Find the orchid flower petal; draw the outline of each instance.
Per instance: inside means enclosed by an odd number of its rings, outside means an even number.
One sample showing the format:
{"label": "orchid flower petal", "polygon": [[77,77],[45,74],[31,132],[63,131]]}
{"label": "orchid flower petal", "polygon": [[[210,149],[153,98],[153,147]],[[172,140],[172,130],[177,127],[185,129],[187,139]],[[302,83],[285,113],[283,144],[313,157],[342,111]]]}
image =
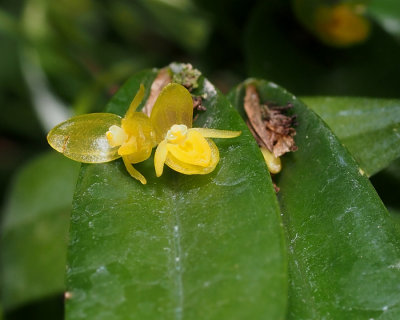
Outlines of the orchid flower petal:
{"label": "orchid flower petal", "polygon": [[167,146],[168,152],[175,158],[185,163],[199,166],[204,167],[208,167],[211,161],[211,149],[207,140],[197,131],[191,131],[189,130],[185,140],[179,144],[168,143]]}
{"label": "orchid flower petal", "polygon": [[193,101],[189,92],[186,88],[179,84],[175,83],[171,83],[164,88],[161,92],[155,103],[150,116],[150,120],[156,134],[156,140],[158,144],[164,139],[169,129],[175,124],[183,124],[190,128],[192,127],[193,109]]}
{"label": "orchid flower petal", "polygon": [[132,166],[133,165],[129,162],[128,157],[124,156],[122,158],[127,171],[132,177],[138,180],[143,184],[146,184],[147,182],[144,176]]}
{"label": "orchid flower petal", "polygon": [[211,150],[211,157],[210,164],[206,167],[190,164],[183,162],[175,157],[170,153],[168,153],[165,163],[167,165],[172,169],[178,172],[189,175],[196,174],[207,174],[213,171],[217,165],[219,161],[219,152],[217,147],[213,141],[209,139],[205,139],[208,143]]}
{"label": "orchid flower petal", "polygon": [[166,161],[168,151],[167,148],[167,140],[163,140],[157,147],[154,157],[154,164],[157,178],[158,177],[162,176],[165,161]]}
{"label": "orchid flower petal", "polygon": [[275,157],[275,155],[266,148],[265,147],[261,147],[260,149],[263,155],[265,161],[267,165],[268,169],[272,174],[276,174],[280,172],[281,170],[281,161],[279,157]]}
{"label": "orchid flower petal", "polygon": [[125,116],[126,119],[128,119],[132,117],[136,112],[136,110],[140,104],[143,99],[145,93],[145,89],[143,85],[144,84],[140,84],[140,87],[138,91],[132,101],[129,108],[126,113]]}
{"label": "orchid flower petal", "polygon": [[73,117],[55,126],[48,134],[47,138],[48,142],[53,148],[67,157],[73,160],[85,163],[100,163],[112,161],[120,157],[118,153],[118,147],[114,147],[110,145],[105,134],[111,126],[115,125],[117,126],[121,124],[121,118],[117,115],[109,113],[92,113]]}
{"label": "orchid flower petal", "polygon": [[241,132],[241,131],[220,130],[217,129],[201,128],[192,128],[188,131],[194,130],[200,133],[203,137],[208,138],[234,138],[240,136]]}

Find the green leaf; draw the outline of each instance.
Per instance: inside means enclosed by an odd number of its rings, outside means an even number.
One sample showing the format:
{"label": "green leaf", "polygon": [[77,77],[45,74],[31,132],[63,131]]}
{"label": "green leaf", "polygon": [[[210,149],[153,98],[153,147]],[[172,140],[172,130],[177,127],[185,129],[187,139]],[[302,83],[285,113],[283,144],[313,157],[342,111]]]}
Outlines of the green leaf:
{"label": "green leaf", "polygon": [[372,175],[389,165],[389,163],[400,156],[400,100],[362,98],[326,97],[307,97],[302,99],[305,103],[317,113],[330,127],[340,140],[348,149],[368,176]]}
{"label": "green leaf", "polygon": [[8,202],[5,208],[1,239],[1,287],[2,303],[5,310],[54,294],[61,293],[64,289],[64,276],[65,272],[68,224],[71,208],[73,192],[78,174],[79,163],[74,162],[56,153],[50,153],[43,155],[26,165],[15,179]]}
{"label": "green leaf", "polygon": [[[294,106],[293,111],[297,116],[298,122],[296,140],[298,151],[283,156],[283,165],[282,172],[276,176],[276,183],[280,187],[279,198],[288,240],[290,285],[288,319],[397,319],[400,314],[399,284],[400,280],[400,249],[399,230],[390,217],[366,176],[361,174],[354,160],[329,129],[317,115],[291,94],[272,83],[260,80],[256,83],[262,102],[268,102],[284,105],[291,102]],[[230,95],[233,101],[240,102],[243,85]]]}
{"label": "green leaf", "polygon": [[396,0],[370,0],[368,4],[368,13],[379,23],[380,23],[385,30],[397,36],[400,36],[400,13],[399,2]]}
{"label": "green leaf", "polygon": [[172,1],[154,0],[140,0],[139,3],[149,12],[154,24],[158,26],[157,32],[163,34],[165,38],[173,40],[186,50],[191,51],[199,51],[205,47],[210,33],[210,24],[201,12],[191,0],[180,0],[176,2]]}
{"label": "green leaf", "polygon": [[[242,120],[224,97],[205,79],[195,93],[208,93],[204,104],[208,110],[200,115],[194,125],[220,129],[243,130],[242,135],[235,139],[215,139],[221,159],[215,171],[207,175],[183,175],[166,168],[161,178],[156,178],[152,159],[135,166],[147,177],[148,185],[142,185],[130,177],[119,160],[107,164],[83,165],[77,185],[71,222],[67,274],[68,299],[66,305],[66,319],[283,319],[286,313],[287,279],[284,245],[277,200],[261,154]],[[123,114],[129,106],[131,95],[137,91],[141,82],[149,88],[148,79],[155,76],[154,72],[147,71],[133,76],[111,100],[107,111]]]}

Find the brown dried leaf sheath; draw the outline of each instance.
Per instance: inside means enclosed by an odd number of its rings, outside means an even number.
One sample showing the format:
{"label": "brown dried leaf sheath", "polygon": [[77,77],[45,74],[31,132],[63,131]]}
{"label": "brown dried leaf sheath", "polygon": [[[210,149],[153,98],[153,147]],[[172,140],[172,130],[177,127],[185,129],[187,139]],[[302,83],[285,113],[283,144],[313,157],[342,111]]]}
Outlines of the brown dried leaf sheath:
{"label": "brown dried leaf sheath", "polygon": [[[151,87],[151,91],[148,99],[142,111],[144,113],[148,116],[150,116],[153,107],[160,93],[165,86],[172,82],[172,79],[168,68],[164,68],[159,71],[157,76],[153,82]],[[202,104],[202,96],[192,96],[193,100],[193,109],[200,111],[205,111],[206,109]]]}
{"label": "brown dried leaf sheath", "polygon": [[143,113],[144,113],[148,116],[150,116],[154,104],[163,88],[172,81],[168,68],[164,68],[159,71],[159,72],[157,76],[153,82],[151,87],[151,91],[148,99],[143,109]]}
{"label": "brown dried leaf sheath", "polygon": [[293,106],[269,108],[267,105],[261,105],[258,93],[254,85],[251,84],[246,87],[246,92],[244,100],[244,108],[248,118],[248,122],[247,123],[256,140],[260,146],[264,146],[277,157],[281,156],[287,152],[298,150],[293,138],[296,133],[295,129],[292,128],[295,116],[288,116],[282,113]]}

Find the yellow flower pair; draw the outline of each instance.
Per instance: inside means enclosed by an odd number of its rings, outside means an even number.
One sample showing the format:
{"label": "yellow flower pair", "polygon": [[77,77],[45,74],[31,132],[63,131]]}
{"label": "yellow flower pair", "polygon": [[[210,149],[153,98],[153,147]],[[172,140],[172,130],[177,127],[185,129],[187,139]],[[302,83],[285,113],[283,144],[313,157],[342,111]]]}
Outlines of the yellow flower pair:
{"label": "yellow flower pair", "polygon": [[192,128],[193,110],[193,104],[191,96],[187,89],[181,85],[174,83],[166,86],[161,92],[154,105],[150,117],[136,110],[144,96],[144,88],[142,84],[124,117],[109,113],[95,113],[74,117],[58,125],[51,130],[47,137],[49,143],[54,149],[75,161],[86,163],[102,163],[111,161],[121,157],[129,174],[142,183],[146,185],[146,178],[131,165],[149,159],[153,148],[157,146],[154,158],[155,169],[157,177],[162,175],[164,164],[176,171],[185,174],[207,174],[214,170],[219,161],[219,152],[217,146],[210,138],[233,138],[239,136],[242,132],[200,128]]}

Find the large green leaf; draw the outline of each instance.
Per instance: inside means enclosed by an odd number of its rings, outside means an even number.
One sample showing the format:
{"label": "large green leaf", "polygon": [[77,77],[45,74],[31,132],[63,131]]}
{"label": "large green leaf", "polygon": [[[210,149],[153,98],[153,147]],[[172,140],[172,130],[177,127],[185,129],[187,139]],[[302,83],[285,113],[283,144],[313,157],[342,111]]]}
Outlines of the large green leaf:
{"label": "large green leaf", "polygon": [[[296,139],[299,151],[283,156],[283,171],[275,178],[280,189],[279,198],[288,240],[290,286],[288,319],[397,319],[400,314],[400,270],[399,266],[400,256],[399,232],[366,176],[361,174],[354,160],[321,119],[291,94],[272,83],[258,80],[256,84],[262,101],[276,103],[282,106],[292,102],[294,106],[293,112],[298,115],[298,123]],[[243,86],[239,87],[231,96],[232,101],[238,104],[243,96]]]}
{"label": "large green leaf", "polygon": [[[202,79],[196,94],[208,94],[204,104],[208,109],[195,120],[195,125],[221,129],[243,130],[242,135],[234,140],[215,140],[220,152],[221,160],[215,171],[207,175],[182,175],[165,168],[162,178],[156,178],[151,159],[135,167],[148,178],[148,185],[142,185],[130,177],[119,160],[107,164],[83,165],[76,190],[71,223],[67,273],[67,288],[66,319],[283,319],[286,313],[287,279],[283,237],[277,200],[261,154],[242,120],[224,97],[206,80]],[[109,103],[108,111],[123,115],[141,82],[148,89],[156,72],[148,71],[136,75],[127,82]]]}
{"label": "large green leaf", "polygon": [[351,153],[368,176],[372,175],[384,168],[392,161],[400,156],[400,100],[358,98],[326,97],[308,97],[301,99],[319,115],[320,115]]}
{"label": "large green leaf", "polygon": [[17,306],[55,294],[63,292],[64,288],[64,278],[66,259],[67,235],[73,192],[78,174],[79,164],[72,161],[56,153],[51,153],[39,157],[24,167],[17,177],[11,190],[9,200],[5,209],[1,235],[1,289],[2,303],[5,310],[11,309]]}

